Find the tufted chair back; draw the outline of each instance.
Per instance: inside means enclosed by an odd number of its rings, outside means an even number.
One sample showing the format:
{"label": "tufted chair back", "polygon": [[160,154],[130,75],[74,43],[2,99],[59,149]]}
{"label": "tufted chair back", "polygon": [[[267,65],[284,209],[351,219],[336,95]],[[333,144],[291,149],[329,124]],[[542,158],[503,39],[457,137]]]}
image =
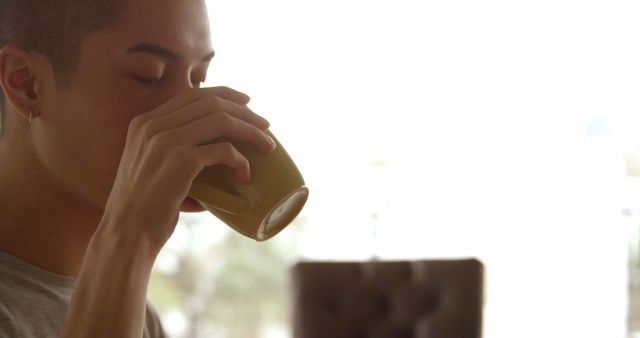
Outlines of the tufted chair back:
{"label": "tufted chair back", "polygon": [[293,284],[293,302],[294,338],[481,338],[483,295],[483,264],[476,260],[439,260],[383,262],[302,262],[295,265],[292,272]]}

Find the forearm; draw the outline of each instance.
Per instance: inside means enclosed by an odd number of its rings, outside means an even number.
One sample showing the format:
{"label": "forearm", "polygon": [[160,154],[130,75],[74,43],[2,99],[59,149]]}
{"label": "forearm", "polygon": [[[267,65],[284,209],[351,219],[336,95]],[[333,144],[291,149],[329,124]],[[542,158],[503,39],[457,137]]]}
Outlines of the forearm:
{"label": "forearm", "polygon": [[65,323],[63,338],[82,337],[102,338],[100,337],[138,338],[142,337],[145,320],[146,299],[147,289],[151,271],[157,252],[143,241],[135,240],[131,237],[119,236],[110,236],[99,230],[94,235],[88,247],[81,272],[80,272]]}

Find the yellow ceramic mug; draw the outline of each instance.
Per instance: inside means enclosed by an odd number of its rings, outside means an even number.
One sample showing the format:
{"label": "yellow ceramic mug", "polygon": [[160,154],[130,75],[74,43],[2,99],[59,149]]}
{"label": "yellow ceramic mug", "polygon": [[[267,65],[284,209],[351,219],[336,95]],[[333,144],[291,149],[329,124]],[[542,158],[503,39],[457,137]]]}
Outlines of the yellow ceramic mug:
{"label": "yellow ceramic mug", "polygon": [[234,146],[250,161],[252,183],[248,185],[238,183],[233,170],[223,165],[210,166],[201,172],[192,185],[189,196],[197,200],[212,213],[232,228],[244,235],[259,241],[267,240],[275,235],[291,223],[301,210],[308,197],[308,191],[303,178],[295,164],[286,151],[272,133],[267,129],[266,133],[273,138],[276,143],[276,148],[273,152],[265,153],[260,151],[250,144],[233,142]]}

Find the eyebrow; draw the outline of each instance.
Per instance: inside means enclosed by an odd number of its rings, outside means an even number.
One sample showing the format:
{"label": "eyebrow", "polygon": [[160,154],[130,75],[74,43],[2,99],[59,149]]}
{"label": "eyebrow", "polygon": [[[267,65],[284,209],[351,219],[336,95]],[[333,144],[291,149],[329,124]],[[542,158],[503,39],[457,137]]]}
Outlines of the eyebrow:
{"label": "eyebrow", "polygon": [[[134,53],[146,53],[159,56],[165,58],[172,60],[178,60],[182,59],[182,56],[172,50],[168,48],[163,47],[159,45],[148,43],[141,43],[127,49],[127,53],[131,54]],[[215,55],[215,51],[211,51],[211,52],[207,54],[201,59],[202,63],[209,62]]]}

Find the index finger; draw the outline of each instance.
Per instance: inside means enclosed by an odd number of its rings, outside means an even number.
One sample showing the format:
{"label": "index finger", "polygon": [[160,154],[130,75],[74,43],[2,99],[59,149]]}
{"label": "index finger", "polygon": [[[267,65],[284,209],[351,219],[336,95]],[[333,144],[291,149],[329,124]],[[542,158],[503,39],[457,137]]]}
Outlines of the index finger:
{"label": "index finger", "polygon": [[207,96],[216,96],[226,100],[231,101],[239,105],[245,105],[250,101],[250,97],[243,93],[228,87],[221,86],[219,87],[195,88],[187,89],[154,109],[148,113],[150,118],[157,117],[171,112],[193,103]]}

